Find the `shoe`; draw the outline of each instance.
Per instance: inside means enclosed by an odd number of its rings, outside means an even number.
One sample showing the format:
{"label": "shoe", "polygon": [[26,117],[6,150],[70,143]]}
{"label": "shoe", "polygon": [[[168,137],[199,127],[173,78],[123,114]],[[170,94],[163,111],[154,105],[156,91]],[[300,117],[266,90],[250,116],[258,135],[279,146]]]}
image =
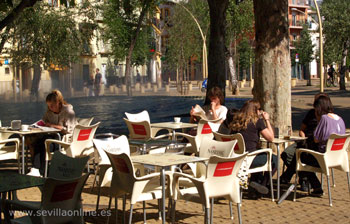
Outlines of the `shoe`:
{"label": "shoe", "polygon": [[301,181],[300,187],[301,185],[300,190],[305,192],[309,192],[309,182],[305,180]]}
{"label": "shoe", "polygon": [[324,192],[323,192],[322,188],[318,188],[314,189],[311,193],[311,195],[317,197],[321,197],[322,196]]}
{"label": "shoe", "polygon": [[27,173],[27,175],[39,177],[42,177],[40,173],[39,169],[35,168],[31,168],[30,172]]}
{"label": "shoe", "polygon": [[269,191],[267,187],[258,183],[254,181],[251,181],[249,185],[250,186],[256,190],[258,192],[262,194],[268,194]]}

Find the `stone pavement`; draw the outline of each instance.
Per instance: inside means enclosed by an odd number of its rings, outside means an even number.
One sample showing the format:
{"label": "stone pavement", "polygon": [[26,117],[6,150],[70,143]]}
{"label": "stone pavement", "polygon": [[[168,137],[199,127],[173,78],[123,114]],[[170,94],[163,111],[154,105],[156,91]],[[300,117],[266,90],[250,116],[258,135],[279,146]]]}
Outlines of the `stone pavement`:
{"label": "stone pavement", "polygon": [[[329,207],[328,200],[327,186],[325,180],[323,186],[325,193],[322,197],[313,197],[309,196],[305,193],[298,191],[296,203],[292,201],[293,193],[282,203],[279,205],[271,201],[269,194],[264,197],[258,199],[248,192],[244,192],[242,207],[241,208],[243,223],[315,223],[319,224],[326,223],[350,223],[350,197],[347,182],[346,174],[339,171],[335,170],[335,180],[336,186],[331,188],[333,203],[333,207]],[[298,130],[306,111],[312,107],[313,97],[320,90],[316,80],[313,80],[313,86],[306,86],[306,81],[300,81],[297,86],[292,89],[292,98],[293,130]],[[176,208],[176,223],[203,223],[204,217],[204,213],[201,205],[189,202],[179,201]],[[350,92],[346,91],[340,91],[335,87],[324,89],[330,95],[335,108],[335,112],[343,118],[348,129],[350,126],[350,118],[349,107]],[[214,204],[214,223],[238,223],[237,215],[235,206],[232,207],[235,215],[233,222],[229,217],[228,201],[224,200],[220,200]],[[85,187],[82,197],[85,211],[94,211],[96,200],[96,189],[91,189],[93,177],[90,176],[88,183]],[[108,198],[103,196],[100,203],[100,209],[98,214],[90,213],[84,217],[87,223],[105,223],[106,217],[102,215],[101,211],[108,206]],[[147,219],[147,223],[162,223],[158,220],[157,205],[157,201],[151,201],[146,203]],[[33,200],[40,200],[40,191],[36,188],[21,190],[18,194],[20,199]],[[142,213],[142,203],[138,203],[134,210],[133,223],[142,223],[143,218]],[[241,90],[241,97],[251,97],[251,88],[246,87]],[[205,96],[198,89],[193,91],[192,96]],[[110,223],[121,223],[121,212],[119,212],[119,221],[114,220],[114,212]],[[285,191],[288,186],[282,186],[282,193]],[[107,189],[103,189],[103,194],[107,196]],[[122,208],[120,199],[117,207]],[[126,207],[129,208],[129,202]]]}

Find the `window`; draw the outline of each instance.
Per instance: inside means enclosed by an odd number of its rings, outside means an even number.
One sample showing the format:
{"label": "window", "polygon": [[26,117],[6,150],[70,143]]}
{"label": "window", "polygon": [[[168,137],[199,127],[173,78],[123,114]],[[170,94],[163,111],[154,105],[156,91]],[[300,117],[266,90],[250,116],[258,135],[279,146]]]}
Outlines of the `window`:
{"label": "window", "polygon": [[10,74],[10,69],[11,68],[7,67],[5,69],[5,74],[8,75]]}

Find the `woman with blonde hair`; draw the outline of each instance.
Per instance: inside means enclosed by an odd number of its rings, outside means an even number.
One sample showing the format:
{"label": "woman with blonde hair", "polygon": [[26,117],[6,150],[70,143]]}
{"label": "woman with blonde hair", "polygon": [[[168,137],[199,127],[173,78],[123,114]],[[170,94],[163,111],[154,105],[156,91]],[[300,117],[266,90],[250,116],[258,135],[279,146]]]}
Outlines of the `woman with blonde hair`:
{"label": "woman with blonde hair", "polygon": [[[231,133],[239,133],[243,136],[245,143],[246,151],[251,152],[256,151],[259,147],[260,134],[268,141],[273,141],[274,137],[274,133],[270,121],[269,114],[261,110],[259,101],[253,99],[245,102],[242,108],[234,115],[233,120],[230,125]],[[250,186],[257,190],[259,193],[266,194],[268,193],[268,189],[266,186],[268,179],[268,175],[265,175],[264,179],[259,178],[263,176],[260,174],[251,176]],[[262,166],[267,162],[267,153],[261,153],[256,156],[252,163],[250,168]],[[273,155],[272,161],[273,167],[275,163],[276,165],[277,158]]]}
{"label": "woman with blonde hair", "polygon": [[[77,122],[75,117],[75,113],[72,105],[67,103],[64,99],[62,93],[57,89],[49,93],[46,98],[47,110],[42,119],[44,126],[49,127],[55,128],[60,130],[61,136],[72,132]],[[31,142],[29,146],[30,150],[31,150],[33,167],[28,174],[34,176],[39,176],[44,173],[45,163],[45,140],[55,138],[55,136],[48,134],[39,134],[31,137],[29,141]]]}

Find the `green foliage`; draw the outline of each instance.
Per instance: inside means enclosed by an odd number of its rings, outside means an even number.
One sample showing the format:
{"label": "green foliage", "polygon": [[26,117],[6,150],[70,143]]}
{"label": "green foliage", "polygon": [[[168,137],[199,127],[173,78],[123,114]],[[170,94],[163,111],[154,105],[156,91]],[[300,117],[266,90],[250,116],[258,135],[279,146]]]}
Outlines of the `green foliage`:
{"label": "green foliage", "polygon": [[[311,37],[308,28],[307,24],[304,24],[303,26],[303,30],[301,31],[300,38],[296,41],[295,46],[295,52],[299,54],[299,61],[302,65],[306,65],[312,61],[313,59],[313,50],[314,46],[312,43]],[[294,61],[295,59],[295,53],[294,55]]]}
{"label": "green foliage", "polygon": [[324,42],[325,47],[325,61],[328,65],[333,62],[339,62],[341,59],[341,55],[344,50],[349,47],[350,20],[349,14],[350,12],[350,5],[348,0],[324,0],[321,6],[321,15],[324,17],[323,28],[325,43]]}
{"label": "green foliage", "polygon": [[249,36],[253,38],[254,32],[254,19],[253,0],[246,0],[236,5],[236,1],[231,0],[229,3],[226,19],[227,18],[226,36],[227,36],[226,40],[228,41],[227,45],[236,40],[238,40],[244,37]]}
{"label": "green foliage", "polygon": [[14,64],[19,65],[25,63],[30,66],[35,64],[38,65],[42,64],[47,69],[51,64],[61,67],[68,67],[73,62],[78,61],[84,42],[88,42],[91,37],[91,29],[86,33],[87,29],[80,31],[74,18],[78,15],[85,16],[85,21],[91,21],[91,13],[85,5],[81,8],[69,9],[64,7],[58,8],[53,8],[42,2],[38,2],[33,8],[28,8],[15,20],[14,27],[11,31],[8,41],[13,44],[4,50],[11,55]]}
{"label": "green foliage", "polygon": [[253,52],[250,44],[248,39],[245,36],[240,43],[238,47],[239,57],[240,67],[243,69],[249,69],[249,68],[251,64],[251,58],[253,58]]}
{"label": "green foliage", "polygon": [[[203,39],[194,18],[198,21],[204,36],[207,36],[208,31],[209,27],[209,11],[207,2],[203,0],[192,0],[187,3],[179,3],[184,5],[175,4],[173,8],[173,12],[170,16],[170,20],[168,24],[170,24],[167,28],[169,35],[169,41],[168,45],[165,59],[168,65],[175,68],[179,65],[184,66],[188,61],[191,57],[196,57],[198,61],[202,61]],[[189,12],[185,10],[188,8]],[[191,13],[193,16],[192,18]]]}
{"label": "green foliage", "polygon": [[[130,46],[131,39],[135,34],[140,11],[142,5],[142,1],[136,0],[120,1],[122,0],[110,0],[102,6],[103,14],[103,27],[101,27],[101,32],[104,40],[110,44],[114,58],[120,61],[123,61],[128,53]],[[132,54],[132,64],[139,65],[145,64],[149,56],[149,49],[153,42],[152,31],[148,23],[147,18],[144,19],[140,32],[137,38],[135,47]],[[151,11],[155,8],[151,8]]]}

